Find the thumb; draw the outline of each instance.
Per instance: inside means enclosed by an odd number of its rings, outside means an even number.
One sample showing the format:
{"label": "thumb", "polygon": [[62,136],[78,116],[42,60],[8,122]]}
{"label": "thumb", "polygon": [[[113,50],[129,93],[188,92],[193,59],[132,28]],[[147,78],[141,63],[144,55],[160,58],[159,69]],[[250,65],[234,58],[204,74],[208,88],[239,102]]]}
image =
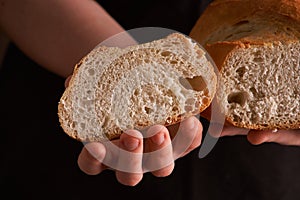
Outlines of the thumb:
{"label": "thumb", "polygon": [[297,130],[278,130],[280,131],[269,130],[257,131],[251,130],[249,133],[247,137],[248,141],[252,144],[257,145],[267,142],[273,142],[284,145],[300,146],[300,129],[295,129]]}

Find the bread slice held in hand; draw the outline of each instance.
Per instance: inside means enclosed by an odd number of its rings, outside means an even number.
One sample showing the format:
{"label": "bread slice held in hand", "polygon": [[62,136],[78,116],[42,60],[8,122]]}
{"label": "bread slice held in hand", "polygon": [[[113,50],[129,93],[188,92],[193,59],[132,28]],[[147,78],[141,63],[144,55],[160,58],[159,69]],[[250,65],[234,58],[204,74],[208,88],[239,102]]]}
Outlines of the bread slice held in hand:
{"label": "bread slice held in hand", "polygon": [[143,44],[135,45],[124,48],[100,46],[92,51],[77,64],[69,84],[61,98],[58,108],[59,119],[62,127],[69,136],[81,141],[103,141],[118,138],[123,131],[130,129],[141,129],[155,124],[170,125],[181,121],[186,118],[199,113],[209,106],[215,93],[217,80],[213,65],[208,59],[204,50],[196,43],[189,38],[179,33],[174,33],[164,38]]}
{"label": "bread slice held in hand", "polygon": [[238,127],[254,129],[300,129],[300,0],[237,0],[233,1],[229,0],[216,0],[207,8],[194,27],[190,35],[194,39],[204,46],[214,60],[220,72],[220,78],[216,95],[217,101],[221,108],[222,113],[226,116],[227,121]]}

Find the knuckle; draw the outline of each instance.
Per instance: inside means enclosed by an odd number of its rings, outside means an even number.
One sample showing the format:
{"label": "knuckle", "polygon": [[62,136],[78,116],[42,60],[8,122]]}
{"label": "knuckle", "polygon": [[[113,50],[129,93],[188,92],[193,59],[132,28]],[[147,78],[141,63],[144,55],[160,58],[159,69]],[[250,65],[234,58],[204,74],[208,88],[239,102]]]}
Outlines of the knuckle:
{"label": "knuckle", "polygon": [[129,174],[125,175],[119,174],[117,172],[117,178],[118,182],[124,185],[131,186],[135,186],[141,181],[143,176],[141,175],[143,174]]}
{"label": "knuckle", "polygon": [[162,169],[158,170],[152,172],[153,175],[157,177],[166,177],[170,175],[173,171],[174,167],[174,164],[172,164]]}

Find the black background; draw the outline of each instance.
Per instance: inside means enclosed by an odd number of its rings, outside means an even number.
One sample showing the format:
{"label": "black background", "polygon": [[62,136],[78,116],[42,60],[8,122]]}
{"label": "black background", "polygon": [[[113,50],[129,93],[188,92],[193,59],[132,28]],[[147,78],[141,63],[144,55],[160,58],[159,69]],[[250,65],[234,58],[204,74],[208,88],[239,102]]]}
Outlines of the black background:
{"label": "black background", "polygon": [[[199,149],[197,149],[187,156],[176,161],[174,172],[167,178],[157,178],[148,173],[144,175],[144,179],[135,187],[129,187],[118,184],[112,171],[106,171],[96,176],[87,176],[77,168],[77,157],[82,148],[82,144],[68,137],[60,128],[57,116],[57,105],[60,97],[64,90],[64,79],[53,74],[43,69],[27,57],[15,46],[11,43],[0,72],[0,132],[1,136],[0,143],[0,195],[9,199],[101,199],[105,198],[114,199],[124,198],[129,199],[210,199],[300,199],[300,149],[296,147],[281,146],[276,144],[266,144],[258,146],[253,146],[248,143],[245,137],[230,137],[220,139],[214,149],[207,157],[200,160],[197,156]],[[134,0],[122,1],[113,0],[100,2],[105,9],[126,29],[149,26],[169,28],[183,33],[188,34],[196,21],[207,2],[198,0],[154,0],[148,1]]]}

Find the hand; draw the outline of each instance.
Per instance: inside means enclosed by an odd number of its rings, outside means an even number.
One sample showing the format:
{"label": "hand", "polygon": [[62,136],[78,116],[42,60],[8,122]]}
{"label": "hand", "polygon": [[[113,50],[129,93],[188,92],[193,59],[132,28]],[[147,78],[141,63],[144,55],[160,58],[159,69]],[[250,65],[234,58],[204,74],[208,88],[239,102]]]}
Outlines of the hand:
{"label": "hand", "polygon": [[300,146],[300,129],[282,130],[252,130],[235,127],[226,122],[221,133],[220,137],[227,136],[243,135],[247,135],[247,138],[250,143],[254,145],[257,145],[270,142],[277,143],[282,145],[299,146]]}
{"label": "hand", "polygon": [[[105,143],[87,143],[80,153],[78,160],[78,164],[81,170],[87,174],[94,175],[101,173],[102,171],[111,167],[105,164],[105,159],[117,160],[119,167],[124,167],[131,172],[122,171],[118,169],[111,169],[115,171],[116,177],[119,182],[125,185],[133,186],[139,183],[143,176],[143,165],[147,165],[151,172],[154,176],[163,177],[167,176],[172,173],[174,166],[174,159],[181,157],[185,155],[200,145],[202,134],[202,127],[198,119],[192,117],[182,122],[180,129],[178,131],[178,135],[185,136],[182,138],[175,138],[174,141],[181,141],[171,143],[171,139],[170,135],[172,135],[166,127],[159,125],[152,126],[148,131],[148,134],[154,136],[144,139],[143,139],[142,134],[135,130],[131,130],[127,131],[121,135],[120,139],[112,141],[112,143],[121,149],[125,150],[125,152],[135,153],[136,156],[130,156],[126,153],[115,154],[111,148]],[[155,151],[159,152],[148,156],[146,160],[144,158],[145,153],[155,152]],[[176,129],[175,125],[169,129]],[[122,161],[123,166],[119,166]],[[157,168],[161,165],[163,168]]]}
{"label": "hand", "polygon": [[[241,128],[235,127],[227,122],[225,122],[224,126],[219,124],[210,124],[213,126],[223,126],[222,129],[221,133],[210,133],[212,136],[217,137],[231,136],[240,135],[245,135],[250,143],[254,145],[257,145],[265,143],[272,142],[277,143],[283,145],[300,146],[300,129],[288,130],[262,130],[260,131],[256,130],[252,130]],[[202,116],[208,119],[210,119],[211,108],[209,108],[203,112]]]}
{"label": "hand", "polygon": [[[97,175],[106,169],[110,169],[114,170],[118,181],[123,184],[133,186],[139,183],[142,179],[144,173],[150,171],[154,176],[165,177],[172,173],[174,166],[174,160],[183,156],[184,156],[199,146],[201,142],[203,128],[197,117],[190,117],[181,123],[166,127],[159,125],[155,125],[149,128],[144,135],[140,132],[136,130],[129,130],[122,134],[119,139],[102,143],[94,142],[85,144],[78,158],[78,164],[80,169],[87,174],[92,175]],[[70,77],[64,82],[67,88]],[[107,165],[107,163],[111,163],[113,166]]]}
{"label": "hand", "polygon": [[247,136],[248,140],[251,144],[257,145],[268,142],[273,142],[284,145],[299,146],[300,146],[300,129],[295,129],[293,130],[280,130],[276,131],[276,132],[271,130],[261,131],[250,130]]}

